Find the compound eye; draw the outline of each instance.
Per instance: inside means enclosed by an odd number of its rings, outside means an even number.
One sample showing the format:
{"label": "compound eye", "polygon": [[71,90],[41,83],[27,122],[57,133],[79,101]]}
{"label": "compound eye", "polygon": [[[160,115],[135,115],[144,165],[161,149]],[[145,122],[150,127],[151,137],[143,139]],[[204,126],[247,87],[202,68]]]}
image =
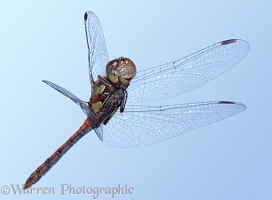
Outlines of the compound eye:
{"label": "compound eye", "polygon": [[125,80],[128,80],[126,81],[131,82],[132,78],[125,78]]}

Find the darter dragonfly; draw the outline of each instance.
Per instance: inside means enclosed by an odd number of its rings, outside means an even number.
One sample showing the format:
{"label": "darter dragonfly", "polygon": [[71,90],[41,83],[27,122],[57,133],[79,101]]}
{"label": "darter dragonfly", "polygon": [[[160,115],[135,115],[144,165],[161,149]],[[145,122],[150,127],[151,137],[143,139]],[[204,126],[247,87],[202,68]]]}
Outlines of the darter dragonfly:
{"label": "darter dragonfly", "polygon": [[[116,147],[135,147],[159,142],[182,134],[190,130],[205,126],[219,121],[239,113],[245,110],[246,106],[240,103],[227,101],[218,101],[160,106],[144,106],[136,103],[160,100],[173,97],[193,90],[224,73],[238,63],[245,57],[249,50],[249,43],[243,40],[233,39],[222,41],[175,61],[145,70],[136,73],[136,66],[130,59],[122,57],[109,61],[102,28],[96,15],[92,12],[85,12],[84,19],[88,50],[89,68],[89,74],[92,90],[90,100],[87,102],[80,99],[66,89],[48,81],[44,82],[64,95],[80,106],[87,117],[83,124],[65,143],[31,174],[24,185],[24,189],[26,189],[34,184],[52,168],[69,149],[91,130],[95,131],[100,140]],[[129,105],[134,102],[136,105]]]}

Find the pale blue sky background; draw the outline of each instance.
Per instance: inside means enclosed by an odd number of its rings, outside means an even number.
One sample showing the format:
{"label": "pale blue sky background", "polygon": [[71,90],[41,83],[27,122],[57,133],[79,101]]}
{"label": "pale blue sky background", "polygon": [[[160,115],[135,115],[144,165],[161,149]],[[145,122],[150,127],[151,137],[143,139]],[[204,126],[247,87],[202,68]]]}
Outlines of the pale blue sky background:
{"label": "pale blue sky background", "polygon": [[[60,196],[60,184],[71,184],[75,187],[115,187],[119,184],[134,188],[133,195],[118,195],[115,199],[152,199],[213,200],[235,200],[272,199],[272,187],[271,156],[272,150],[271,121],[272,101],[271,92],[272,56],[271,52],[272,34],[272,4],[270,0],[249,1],[241,0],[220,1],[170,0],[162,2],[141,0],[133,1],[80,0],[74,1],[26,0],[24,1],[6,1],[1,3],[0,10],[0,88],[1,92],[0,117],[0,132],[1,136],[0,155],[1,162],[0,171],[0,187],[11,184],[23,184],[31,173],[78,129],[85,118],[79,107],[41,82],[42,79],[50,80],[68,89],[79,97],[86,100],[90,95],[90,89],[87,66],[87,50],[84,31],[83,14],[89,9],[98,15],[103,27],[110,59],[125,55],[134,60],[139,70],[162,64],[180,58],[219,41],[232,38],[241,38],[250,42],[251,50],[247,57],[232,70],[195,91],[164,102],[164,104],[181,103],[215,100],[231,100],[241,102],[249,106],[245,112],[219,123],[189,132],[179,137],[145,147],[126,149],[118,149],[101,142],[92,131],[70,150],[52,170],[34,186],[39,187],[55,187],[55,195],[16,195],[12,193],[6,196],[0,194],[0,199],[92,199],[91,195],[70,195]],[[109,195],[102,194],[98,199],[111,199]]]}

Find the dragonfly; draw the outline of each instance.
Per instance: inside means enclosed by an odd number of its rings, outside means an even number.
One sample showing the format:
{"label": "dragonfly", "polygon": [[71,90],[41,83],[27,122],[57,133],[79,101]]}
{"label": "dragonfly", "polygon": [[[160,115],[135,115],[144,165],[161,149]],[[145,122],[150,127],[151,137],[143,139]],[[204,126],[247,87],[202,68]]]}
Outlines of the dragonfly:
{"label": "dragonfly", "polygon": [[123,148],[136,147],[155,143],[178,136],[190,130],[206,126],[237,114],[245,110],[246,106],[241,103],[230,101],[216,101],[158,106],[142,104],[145,102],[151,102],[174,97],[189,92],[198,88],[204,84],[226,72],[242,60],[250,50],[250,46],[247,41],[239,39],[231,39],[219,42],[205,48],[173,62],[168,63],[137,72],[134,62],[128,58],[122,57],[109,61],[107,50],[102,27],[96,14],[88,10],[84,15],[84,20],[88,51],[89,76],[91,85],[91,96],[89,101],[83,101],[66,89],[50,81],[42,80],[48,85],[70,99],[80,107],[87,117],[81,127],[41,165],[31,174],[24,185],[24,189],[28,188],[39,181],[62,157],[65,153],[85,135],[93,129],[100,140],[110,145]]}

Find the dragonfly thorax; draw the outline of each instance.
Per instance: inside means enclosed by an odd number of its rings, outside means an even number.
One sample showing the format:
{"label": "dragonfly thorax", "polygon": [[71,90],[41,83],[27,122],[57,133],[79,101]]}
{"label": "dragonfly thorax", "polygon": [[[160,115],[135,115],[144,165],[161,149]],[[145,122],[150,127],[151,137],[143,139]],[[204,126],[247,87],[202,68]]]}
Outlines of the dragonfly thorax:
{"label": "dragonfly thorax", "polygon": [[126,88],[129,84],[131,80],[135,77],[136,73],[136,67],[134,63],[130,59],[122,57],[120,57],[120,58],[112,60],[108,63],[106,67],[107,77],[112,83],[117,84],[121,87]]}

